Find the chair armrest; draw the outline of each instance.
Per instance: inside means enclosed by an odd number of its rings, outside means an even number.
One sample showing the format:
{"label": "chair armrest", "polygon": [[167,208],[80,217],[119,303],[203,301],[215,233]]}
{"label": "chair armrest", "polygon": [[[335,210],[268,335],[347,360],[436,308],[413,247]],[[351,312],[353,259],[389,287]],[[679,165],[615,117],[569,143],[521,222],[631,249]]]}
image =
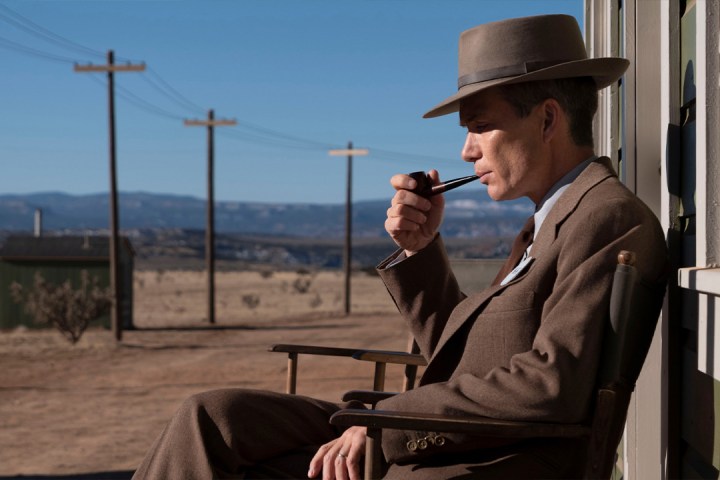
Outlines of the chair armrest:
{"label": "chair armrest", "polygon": [[353,400],[358,400],[365,404],[374,405],[378,402],[398,394],[394,392],[382,392],[371,390],[352,390],[344,393],[342,400],[346,402]]}
{"label": "chair armrest", "polygon": [[359,349],[348,348],[328,347],[308,345],[282,344],[274,344],[269,347],[268,351],[273,352],[279,352],[293,354],[304,354],[330,356],[352,357]]}
{"label": "chair armrest", "polygon": [[288,354],[288,372],[286,386],[286,393],[296,393],[298,355],[302,354],[326,356],[351,357],[358,360],[374,362],[375,366],[373,389],[380,391],[384,389],[386,363],[406,365],[405,378],[405,388],[411,388],[414,381],[417,366],[425,366],[427,362],[421,355],[404,352],[346,348],[291,344],[274,344],[269,347],[268,351],[286,353]]}
{"label": "chair armrest", "polygon": [[405,352],[395,351],[374,350],[355,348],[349,348],[329,347],[310,345],[286,344],[274,344],[269,347],[268,351],[272,352],[291,353],[318,355],[351,357],[357,360],[375,362],[407,365],[426,366],[427,362],[423,356],[419,354],[413,354]]}
{"label": "chair armrest", "polygon": [[427,361],[422,355],[403,352],[372,350],[357,350],[351,357],[357,360],[385,363],[406,365],[423,366],[427,366]]}
{"label": "chair armrest", "polygon": [[526,422],[499,420],[485,417],[444,416],[435,414],[399,412],[376,410],[346,409],[335,413],[330,420],[331,424],[345,426],[365,426],[369,428],[383,428],[451,433],[464,433],[476,435],[511,438],[555,437],[572,438],[589,436],[590,430],[589,426],[578,424],[561,424],[537,422]]}

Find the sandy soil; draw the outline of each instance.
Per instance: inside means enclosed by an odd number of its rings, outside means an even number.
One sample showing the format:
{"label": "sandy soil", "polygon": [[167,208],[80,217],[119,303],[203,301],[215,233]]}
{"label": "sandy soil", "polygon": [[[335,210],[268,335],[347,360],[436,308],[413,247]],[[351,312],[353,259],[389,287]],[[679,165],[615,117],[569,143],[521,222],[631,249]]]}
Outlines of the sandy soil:
{"label": "sandy soil", "polygon": [[[285,355],[267,352],[272,343],[294,343],[392,349],[405,349],[407,333],[378,277],[359,274],[352,281],[352,315],[343,316],[343,280],[341,274],[324,272],[311,275],[289,272],[261,275],[257,272],[217,274],[217,324],[210,327],[205,321],[205,276],[198,272],[145,272],[135,274],[135,330],[124,332],[122,343],[116,343],[110,331],[98,328],[88,330],[78,344],[72,346],[55,331],[18,329],[0,334],[0,478],[128,478],[181,400],[194,393],[214,388],[247,387],[283,391],[285,383],[286,361]],[[336,401],[349,388],[370,388],[373,365],[346,359],[329,362],[319,357],[301,357],[298,392]],[[388,390],[400,389],[400,369],[388,368]]]}

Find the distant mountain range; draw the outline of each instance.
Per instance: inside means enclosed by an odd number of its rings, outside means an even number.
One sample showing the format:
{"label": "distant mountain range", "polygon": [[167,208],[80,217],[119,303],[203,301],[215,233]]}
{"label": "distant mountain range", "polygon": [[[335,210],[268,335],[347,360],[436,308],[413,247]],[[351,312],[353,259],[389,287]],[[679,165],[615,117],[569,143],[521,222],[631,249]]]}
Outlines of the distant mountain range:
{"label": "distant mountain range", "polygon": [[[290,204],[218,201],[215,207],[215,228],[218,233],[256,235],[289,236],[317,238],[341,238],[344,234],[345,204]],[[63,231],[100,230],[108,228],[109,199],[107,194],[73,195],[52,192],[20,195],[0,195],[0,232],[33,232],[34,212],[39,208],[42,212],[43,230]],[[532,211],[532,206],[526,201],[492,202],[484,191],[475,188],[447,193],[443,236],[457,238],[514,236]],[[206,201],[197,197],[161,194],[124,192],[119,194],[119,216],[121,231],[156,229],[204,230],[206,221]],[[383,227],[389,200],[355,202],[352,207],[353,225],[353,237],[378,238],[386,235]]]}

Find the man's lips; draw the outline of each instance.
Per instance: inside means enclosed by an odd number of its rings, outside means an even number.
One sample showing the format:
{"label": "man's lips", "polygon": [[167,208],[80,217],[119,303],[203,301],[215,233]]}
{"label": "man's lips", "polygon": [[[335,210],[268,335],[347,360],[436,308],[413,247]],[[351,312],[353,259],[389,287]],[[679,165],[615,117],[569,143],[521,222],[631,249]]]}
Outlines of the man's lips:
{"label": "man's lips", "polygon": [[479,177],[479,181],[484,184],[486,184],[489,176],[491,172],[489,171],[476,171],[476,175]]}

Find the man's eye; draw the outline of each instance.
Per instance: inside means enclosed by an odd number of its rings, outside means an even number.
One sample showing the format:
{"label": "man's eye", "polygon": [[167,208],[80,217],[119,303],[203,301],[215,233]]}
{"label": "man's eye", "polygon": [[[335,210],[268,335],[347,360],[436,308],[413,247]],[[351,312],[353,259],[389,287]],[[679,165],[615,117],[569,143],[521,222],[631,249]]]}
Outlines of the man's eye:
{"label": "man's eye", "polygon": [[468,126],[468,130],[472,133],[481,133],[487,130],[488,125],[483,123],[479,123],[477,124],[472,124]]}

